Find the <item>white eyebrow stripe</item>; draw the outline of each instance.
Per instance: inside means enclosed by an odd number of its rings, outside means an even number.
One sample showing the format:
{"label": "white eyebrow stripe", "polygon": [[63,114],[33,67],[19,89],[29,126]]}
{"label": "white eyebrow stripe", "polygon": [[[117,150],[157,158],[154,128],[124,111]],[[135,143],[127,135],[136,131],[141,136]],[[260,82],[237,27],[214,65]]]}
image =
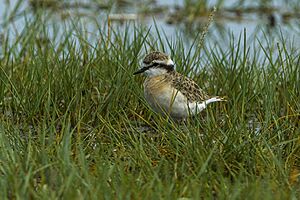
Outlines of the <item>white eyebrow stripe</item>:
{"label": "white eyebrow stripe", "polygon": [[168,61],[154,60],[155,64],[156,63],[168,65],[174,65],[174,62],[170,59],[166,60]]}
{"label": "white eyebrow stripe", "polygon": [[174,62],[169,58],[166,64],[169,65],[174,65]]}

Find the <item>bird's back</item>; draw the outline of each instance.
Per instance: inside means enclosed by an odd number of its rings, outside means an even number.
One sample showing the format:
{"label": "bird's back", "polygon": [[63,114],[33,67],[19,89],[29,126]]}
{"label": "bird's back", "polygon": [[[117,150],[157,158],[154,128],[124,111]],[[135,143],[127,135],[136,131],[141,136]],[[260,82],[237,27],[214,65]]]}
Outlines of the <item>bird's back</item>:
{"label": "bird's back", "polygon": [[188,102],[202,102],[210,98],[193,80],[175,71],[171,74],[173,75],[168,77],[172,77],[172,83],[173,87],[180,91],[183,95],[187,97]]}

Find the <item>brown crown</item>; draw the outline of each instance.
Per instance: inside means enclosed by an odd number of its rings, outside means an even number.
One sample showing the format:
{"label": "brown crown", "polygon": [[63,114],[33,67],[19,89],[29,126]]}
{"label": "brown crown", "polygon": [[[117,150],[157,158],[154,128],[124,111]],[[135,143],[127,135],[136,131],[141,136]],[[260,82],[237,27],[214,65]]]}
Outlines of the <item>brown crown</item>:
{"label": "brown crown", "polygon": [[158,51],[153,51],[155,52],[152,52],[146,55],[146,56],[143,61],[144,64],[149,64],[154,60],[166,60],[170,57],[166,54]]}

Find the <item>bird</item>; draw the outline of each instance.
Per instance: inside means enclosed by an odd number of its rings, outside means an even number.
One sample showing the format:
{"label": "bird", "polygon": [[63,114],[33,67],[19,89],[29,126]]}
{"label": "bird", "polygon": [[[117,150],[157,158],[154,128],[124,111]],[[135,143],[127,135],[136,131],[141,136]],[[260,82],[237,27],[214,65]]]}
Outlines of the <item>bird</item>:
{"label": "bird", "polygon": [[215,96],[211,97],[203,90],[199,87],[195,81],[179,73],[175,70],[174,63],[170,56],[160,51],[152,51],[144,57],[142,67],[137,71],[132,74],[135,75],[143,73],[146,77],[143,85],[144,87],[144,95],[146,100],[154,111],[165,116],[169,116],[173,119],[177,120],[181,120],[197,114],[204,110],[210,103],[222,101],[226,101],[224,97]]}

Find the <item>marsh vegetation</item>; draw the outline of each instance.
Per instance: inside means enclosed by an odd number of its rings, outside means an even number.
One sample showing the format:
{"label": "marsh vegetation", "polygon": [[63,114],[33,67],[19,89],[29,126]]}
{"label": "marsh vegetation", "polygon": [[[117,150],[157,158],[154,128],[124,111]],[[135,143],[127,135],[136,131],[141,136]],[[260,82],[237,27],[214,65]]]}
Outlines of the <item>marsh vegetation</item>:
{"label": "marsh vegetation", "polygon": [[[237,34],[227,33],[227,41],[219,40],[209,31],[203,43],[202,31],[204,26],[198,30],[192,29],[191,34],[176,33],[171,36],[157,20],[149,19],[153,26],[135,21],[123,19],[121,23],[111,21],[107,16],[100,21],[92,21],[94,27],[88,28],[80,16],[67,15],[60,13],[61,5],[51,1],[29,1],[28,7],[22,7],[22,1],[16,1],[16,5],[8,7],[1,21],[0,80],[0,199],[177,199],[181,198],[192,199],[296,199],[300,197],[300,73],[299,38],[297,25],[291,21],[294,38],[285,35],[285,28],[274,34],[262,30],[259,37],[251,37],[245,28]],[[175,123],[153,112],[143,98],[142,89],[143,77],[134,77],[133,73],[138,68],[145,53],[151,50],[161,50],[171,55],[178,71],[191,77],[209,93],[228,97],[228,102],[211,106],[206,111],[184,123]],[[84,4],[75,4],[65,0],[65,5],[81,6],[80,11],[95,10],[105,10],[109,13],[115,4],[111,2],[88,1]],[[218,31],[216,18],[211,27]],[[207,17],[211,8],[203,11]],[[187,9],[188,4],[184,4],[180,9]],[[187,26],[178,24],[180,30]]]}

